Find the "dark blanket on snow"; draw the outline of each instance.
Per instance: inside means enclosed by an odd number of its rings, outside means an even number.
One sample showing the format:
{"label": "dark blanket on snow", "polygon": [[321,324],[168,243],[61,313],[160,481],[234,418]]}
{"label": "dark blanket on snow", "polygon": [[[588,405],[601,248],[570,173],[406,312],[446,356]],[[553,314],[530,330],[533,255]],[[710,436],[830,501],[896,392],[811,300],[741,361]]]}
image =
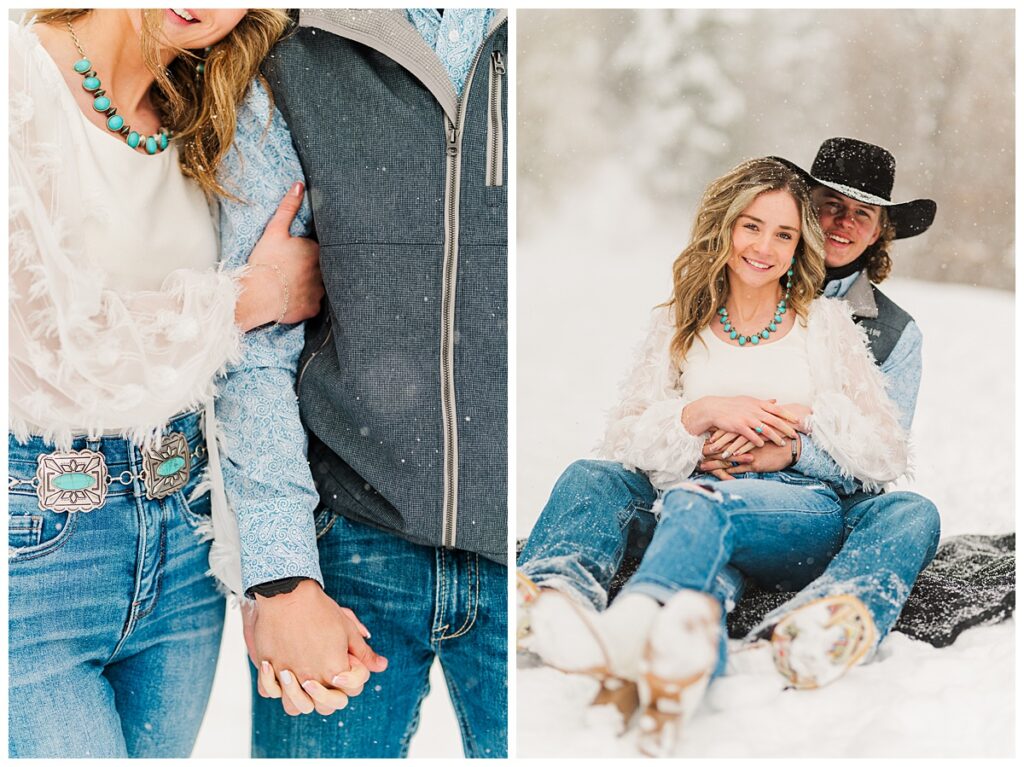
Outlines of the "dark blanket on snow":
{"label": "dark blanket on snow", "polygon": [[[1002,621],[1013,614],[1015,602],[1015,533],[1003,535],[963,535],[950,538],[941,543],[934,559],[920,574],[894,629],[936,647],[947,647],[965,630],[973,626]],[[766,591],[749,582],[743,597],[728,619],[729,637],[742,638],[761,621],[764,616],[793,597],[796,593]],[[626,559],[612,583],[609,596],[614,596],[639,565],[639,559]]]}

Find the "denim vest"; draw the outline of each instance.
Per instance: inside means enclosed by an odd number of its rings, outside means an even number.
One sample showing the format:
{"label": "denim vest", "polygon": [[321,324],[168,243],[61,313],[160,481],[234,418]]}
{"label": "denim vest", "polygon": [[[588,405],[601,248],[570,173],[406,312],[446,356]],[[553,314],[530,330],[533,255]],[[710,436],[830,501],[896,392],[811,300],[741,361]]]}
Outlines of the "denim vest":
{"label": "denim vest", "polygon": [[862,272],[844,296],[853,308],[853,319],[865,330],[872,353],[878,365],[882,365],[888,358],[907,325],[913,320],[912,316],[890,299],[868,280],[866,273]]}
{"label": "denim vest", "polygon": [[473,551],[502,563],[506,562],[507,522],[507,26],[502,13],[487,33],[459,100],[441,62],[401,11],[331,10],[302,11],[298,28],[275,47],[263,66],[278,107],[287,121],[306,176],[327,296],[326,310],[309,326],[297,382],[302,417],[310,433],[310,464],[323,504],[335,512],[418,543]]}

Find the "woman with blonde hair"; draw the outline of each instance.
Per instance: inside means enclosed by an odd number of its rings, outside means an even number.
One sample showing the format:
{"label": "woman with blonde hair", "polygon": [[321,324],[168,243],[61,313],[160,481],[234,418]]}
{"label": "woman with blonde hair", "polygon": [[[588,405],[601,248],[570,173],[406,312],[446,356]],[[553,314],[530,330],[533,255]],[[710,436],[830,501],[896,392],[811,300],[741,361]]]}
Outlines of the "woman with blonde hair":
{"label": "woman with blonde hair", "polygon": [[224,616],[224,601],[207,572],[211,560],[218,571],[237,558],[237,528],[223,501],[212,405],[214,378],[238,353],[242,332],[273,323],[295,323],[317,314],[322,293],[315,242],[288,236],[288,224],[302,202],[302,184],[295,184],[243,270],[218,270],[218,235],[211,205],[234,192],[218,183],[217,170],[234,137],[236,109],[256,76],[261,61],[288,25],[287,15],[275,10],[57,9],[37,12],[32,23],[9,26],[10,62],[9,652],[9,754],[18,757],[182,757],[190,754],[211,688]]}
{"label": "woman with blonde hair", "polygon": [[[907,440],[860,332],[843,303],[817,297],[824,273],[823,237],[801,176],[770,157],[744,162],[710,185],[701,199],[690,243],[674,263],[672,299],[654,310],[651,327],[609,422],[599,461],[577,461],[559,480],[519,559],[520,631],[524,644],[557,669],[593,674],[604,682],[597,702],[615,702],[628,717],[639,708],[640,747],[650,754],[666,753],[712,677],[725,668],[724,618],[742,576],[770,587],[798,589],[818,576],[843,543],[843,510],[834,488],[823,480],[788,470],[727,476],[695,473],[705,454],[742,464],[749,449],[769,441],[799,458],[801,435],[813,435],[845,472],[875,489],[906,472]],[[862,658],[873,645],[873,617],[856,595],[842,595],[817,602],[775,626],[779,647],[802,633],[804,646],[775,654],[802,683],[823,684]],[[607,589],[628,548],[647,545],[639,568],[607,611]]]}

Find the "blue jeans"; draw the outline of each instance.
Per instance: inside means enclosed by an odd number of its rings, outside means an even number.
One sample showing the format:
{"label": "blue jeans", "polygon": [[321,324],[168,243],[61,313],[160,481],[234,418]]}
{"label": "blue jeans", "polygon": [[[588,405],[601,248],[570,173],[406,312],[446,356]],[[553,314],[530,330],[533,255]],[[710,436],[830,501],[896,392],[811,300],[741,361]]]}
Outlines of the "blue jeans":
{"label": "blue jeans", "polygon": [[469,757],[505,758],[507,754],[507,568],[470,552],[419,545],[324,510],[316,518],[320,560],[327,593],[343,606],[350,607],[371,632],[370,646],[389,659],[387,671],[372,675],[362,694],[351,699],[348,707],[327,717],[316,714],[292,717],[284,713],[279,700],[260,698],[253,673],[253,714],[252,753],[253,757],[340,758],[405,757],[418,724],[420,704],[429,690],[429,670],[436,655],[440,660],[461,732],[464,752]]}
{"label": "blue jeans", "polygon": [[[206,458],[195,461],[187,486],[161,500],[147,500],[140,480],[111,484],[104,506],[88,512],[57,513],[40,510],[34,489],[20,484],[9,490],[9,750],[11,757],[187,757],[192,751],[212,685],[224,618],[224,600],[207,574],[209,544],[198,540],[196,528],[210,517],[209,493],[191,502],[186,500],[199,482]],[[111,476],[141,472],[141,453],[123,438],[109,437],[98,440],[75,439],[72,450],[89,449],[103,453]],[[23,446],[9,437],[9,474],[12,479],[31,479],[35,474],[37,456],[53,449],[36,437]],[[186,434],[191,450],[204,443],[197,413],[172,420],[170,429]]]}
{"label": "blue jeans", "polygon": [[645,476],[610,461],[577,461],[559,479],[519,558],[519,568],[539,585],[562,589],[603,610],[606,605],[608,585],[628,552],[645,552],[641,565],[623,591],[635,590],[665,602],[678,589],[689,588],[712,592],[727,609],[738,599],[744,576],[775,590],[804,590],[770,616],[772,622],[799,605],[824,594],[853,593],[870,608],[881,638],[892,628],[918,574],[935,553],[939,535],[938,514],[931,502],[913,493],[861,494],[841,500],[822,483],[790,472],[754,475],[724,483],[704,474],[694,479],[712,490],[682,489],[666,492],[659,518],[652,511],[658,495]]}

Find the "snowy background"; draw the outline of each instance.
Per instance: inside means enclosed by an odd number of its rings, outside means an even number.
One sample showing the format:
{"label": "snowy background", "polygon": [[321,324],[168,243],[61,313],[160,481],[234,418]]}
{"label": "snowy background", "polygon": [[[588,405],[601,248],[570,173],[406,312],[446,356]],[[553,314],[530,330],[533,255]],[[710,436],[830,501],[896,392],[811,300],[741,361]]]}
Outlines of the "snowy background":
{"label": "snowy background", "polygon": [[[956,281],[1009,289],[1013,283],[1014,189],[1014,11],[978,11],[836,11],[660,10],[631,11],[518,11],[518,234],[544,232],[550,206],[578,194],[606,164],[628,169],[646,206],[658,206],[663,227],[676,220],[679,239],[686,237],[690,214],[704,186],[744,157],[779,154],[809,169],[820,141],[830,136],[852,136],[889,148],[897,158],[895,200],[930,197],[939,203],[936,228],[900,245],[897,273],[938,281]],[[626,211],[606,203],[594,212],[629,227]]]}
{"label": "snowy background", "polygon": [[[519,11],[519,227],[517,243],[517,536],[528,535],[557,477],[572,460],[591,455],[653,305],[668,299],[671,262],[685,243],[701,186],[745,156],[778,153],[808,165],[822,138],[850,134],[891,147],[898,156],[896,197],[931,196],[939,202],[939,215],[930,233],[894,246],[895,276],[883,289],[918,320],[924,334],[924,372],[914,429],[916,477],[908,486],[934,500],[942,514],[943,536],[1014,531],[1013,262],[1012,13],[815,14],[811,13],[575,12],[571,31],[561,13]],[[753,656],[737,674],[716,681],[678,749],[678,756],[780,757],[785,756],[1013,756],[1014,741],[1014,622],[968,630],[953,646],[940,650],[897,633],[887,638],[874,662],[855,669],[839,683],[817,692],[783,692],[769,658]],[[637,756],[632,736],[617,738],[608,727],[609,711],[586,710],[597,684],[541,667],[517,671],[517,753],[523,757]],[[986,29],[987,66],[1004,79],[972,81],[973,97],[958,89],[947,108],[896,86],[910,52],[944,39],[962,49],[971,35],[945,34],[959,23],[966,30]],[[807,70],[806,53],[870,34],[886,37],[933,22],[939,37],[907,36],[894,61],[883,57],[871,64],[890,80],[881,94],[897,103],[905,119],[878,124],[870,93],[848,90],[850,58],[833,49],[836,71]],[[609,108],[608,72],[627,55],[650,61],[644,77],[629,63],[633,85],[624,119],[597,120]],[[1000,193],[979,204],[938,183],[955,157]],[[959,147],[951,136],[968,118],[958,110],[1004,99],[987,128]],[[682,89],[676,101],[660,89],[675,78],[691,78],[692,93],[732,94],[718,113]],[[737,44],[712,56],[693,38],[701,28],[728,40],[724,30],[744,31]],[[942,156],[914,153],[921,125],[929,124],[948,148]],[[836,85],[815,92],[830,102],[829,117],[811,122],[809,82],[829,83],[830,71]],[[758,77],[729,91],[727,73],[746,57]],[[732,115],[728,105],[740,111],[720,129],[699,127],[712,114]],[[977,316],[1000,335],[979,344]],[[658,127],[659,99],[667,118],[689,128]],[[776,99],[788,72],[801,86]],[[967,72],[979,63],[962,51],[958,60]],[[961,268],[968,252],[977,254],[972,271]],[[565,116],[579,107],[594,119]],[[784,75],[776,77],[768,61],[778,61]],[[677,62],[656,76],[658,62]],[[746,122],[739,139],[730,131]],[[687,110],[687,99],[705,106]]]}

